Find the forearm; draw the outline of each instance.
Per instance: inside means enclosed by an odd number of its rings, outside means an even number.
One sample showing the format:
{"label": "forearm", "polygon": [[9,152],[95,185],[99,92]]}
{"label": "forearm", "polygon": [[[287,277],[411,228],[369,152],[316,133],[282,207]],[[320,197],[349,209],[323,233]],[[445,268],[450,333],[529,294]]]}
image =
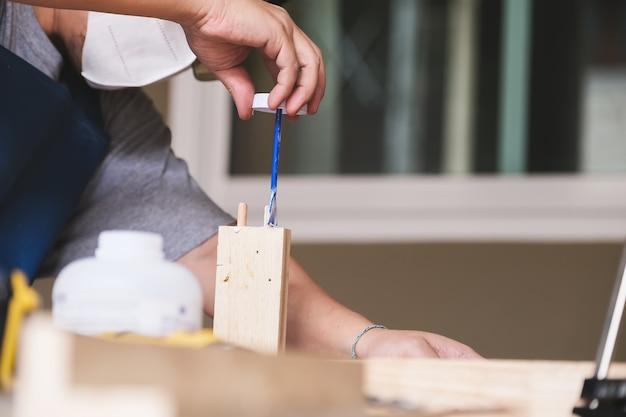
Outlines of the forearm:
{"label": "forearm", "polygon": [[333,299],[322,289],[318,286],[295,260],[290,261],[290,277],[288,303],[287,341],[290,346],[300,350],[322,352],[345,357],[350,355],[351,345],[357,333],[371,322],[359,314],[350,310]]}
{"label": "forearm", "polygon": [[[140,15],[155,17],[182,22],[194,20],[194,13],[202,13],[193,11],[192,0],[177,1],[167,0],[148,1],[118,0],[109,0],[105,1],[97,0],[82,1],[78,0],[18,0],[33,5],[39,22],[43,29],[59,48],[64,50],[76,68],[80,72],[82,64],[82,52],[87,30],[87,10],[101,11]],[[203,3],[209,5],[216,2],[214,0],[208,0]]]}
{"label": "forearm", "polygon": [[207,9],[219,0],[206,0],[202,1],[190,0],[16,0],[19,2],[42,7],[58,9],[84,10],[143,16],[154,17],[180,22],[190,22],[199,17],[207,14]]}
{"label": "forearm", "polygon": [[[289,347],[299,350],[321,352],[344,357],[349,355],[352,341],[357,333],[370,322],[365,318],[341,305],[326,294],[309,276],[295,260],[289,260],[289,273],[287,327],[287,339]],[[217,245],[217,235],[210,239],[181,258],[179,262],[190,270],[198,279],[202,287],[206,314],[213,315],[215,291],[215,280]]]}

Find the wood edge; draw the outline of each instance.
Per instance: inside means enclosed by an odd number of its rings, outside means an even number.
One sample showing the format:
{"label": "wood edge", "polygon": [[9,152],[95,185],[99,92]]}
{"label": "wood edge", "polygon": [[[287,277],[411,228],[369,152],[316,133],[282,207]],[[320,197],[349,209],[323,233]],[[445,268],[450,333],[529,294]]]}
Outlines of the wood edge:
{"label": "wood edge", "polygon": [[279,342],[279,352],[283,352],[286,351],[287,325],[288,301],[289,273],[289,268],[291,244],[291,231],[288,229],[283,229],[283,261],[282,274],[283,276],[281,292],[280,320],[279,327],[279,331],[281,336]]}

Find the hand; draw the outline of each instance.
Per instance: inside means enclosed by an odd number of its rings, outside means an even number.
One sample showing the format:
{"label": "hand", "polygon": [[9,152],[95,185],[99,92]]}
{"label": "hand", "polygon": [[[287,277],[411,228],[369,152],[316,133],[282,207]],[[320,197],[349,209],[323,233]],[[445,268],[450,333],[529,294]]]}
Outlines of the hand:
{"label": "hand", "polygon": [[469,347],[461,343],[439,335],[425,332],[381,329],[373,329],[366,333],[357,344],[357,353],[360,358],[389,357],[401,357],[461,359],[477,359],[482,357]]}
{"label": "hand", "polygon": [[294,116],[306,103],[310,114],[316,113],[325,90],[325,76],[323,60],[320,50],[295,24],[283,8],[258,0],[195,0],[198,4],[197,17],[191,21],[181,23],[186,33],[189,45],[203,64],[208,67],[225,86],[231,94],[242,119],[248,119],[252,113],[251,105],[255,90],[249,74],[242,65],[252,49],[258,49],[262,54],[266,64],[276,83],[270,93],[269,106],[274,109],[286,100],[287,115]]}

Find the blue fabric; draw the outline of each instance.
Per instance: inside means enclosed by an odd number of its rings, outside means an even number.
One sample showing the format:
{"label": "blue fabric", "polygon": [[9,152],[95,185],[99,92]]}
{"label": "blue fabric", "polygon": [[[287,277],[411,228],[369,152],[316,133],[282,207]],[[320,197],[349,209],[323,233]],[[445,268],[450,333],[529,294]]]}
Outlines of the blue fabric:
{"label": "blue fabric", "polygon": [[32,281],[46,253],[50,250],[62,228],[72,214],[83,191],[106,154],[108,142],[101,117],[97,92],[89,88],[77,74],[64,70],[61,83],[56,82],[5,48],[0,47],[0,274],[6,281],[9,271],[15,268],[21,268]]}

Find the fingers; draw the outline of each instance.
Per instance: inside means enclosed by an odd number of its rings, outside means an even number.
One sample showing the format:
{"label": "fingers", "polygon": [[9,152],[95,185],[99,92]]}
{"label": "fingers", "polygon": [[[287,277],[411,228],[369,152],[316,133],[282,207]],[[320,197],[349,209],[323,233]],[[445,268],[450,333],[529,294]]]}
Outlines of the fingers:
{"label": "fingers", "polygon": [[268,101],[270,108],[275,109],[291,94],[298,78],[298,72],[299,66],[295,49],[292,37],[284,33],[279,38],[267,43],[264,52],[269,60],[274,62],[274,65],[277,71],[276,76],[276,84],[270,93]]}
{"label": "fingers", "polygon": [[427,341],[422,339],[423,340],[415,340],[410,349],[403,352],[398,357],[415,358],[413,357],[426,358],[438,358],[439,356],[437,351]]}
{"label": "fingers", "polygon": [[263,57],[264,63],[274,82],[276,82],[277,74],[278,76],[279,69],[276,65],[275,62],[267,57]]}
{"label": "fingers", "polygon": [[317,48],[297,27],[294,32],[294,43],[296,47],[297,56],[299,64],[299,73],[298,80],[292,93],[289,97],[286,103],[287,113],[291,115],[296,113],[306,104],[310,102],[317,90],[319,85],[321,57]]}
{"label": "fingers", "polygon": [[264,51],[266,66],[275,78],[276,84],[270,93],[269,100],[269,106],[274,109],[286,101],[286,112],[288,116],[295,116],[300,109],[307,103],[309,107],[308,113],[313,114],[317,112],[325,91],[326,81],[323,58],[320,50],[290,19],[287,14],[281,13],[280,18],[282,30],[277,33],[277,39],[266,44]]}
{"label": "fingers", "polygon": [[216,76],[224,85],[231,95],[233,99],[237,109],[239,117],[243,120],[249,119],[252,115],[252,103],[255,90],[249,74],[242,66],[238,66],[228,69],[215,71]]}
{"label": "fingers", "polygon": [[[276,79],[279,72],[279,70],[274,61],[271,60],[266,57],[265,56],[264,61],[265,65],[268,71],[271,75],[275,83]],[[297,120],[299,116],[295,116],[289,115],[287,113],[286,117],[290,120]]]}
{"label": "fingers", "polygon": [[459,342],[440,335],[430,333],[426,333],[425,337],[428,343],[437,354],[438,357],[446,359],[482,359],[482,356],[480,355],[471,348]]}
{"label": "fingers", "polygon": [[[255,1],[259,14],[254,16],[250,11],[244,15],[249,17],[243,23],[238,21],[242,15],[236,14],[230,18],[243,25],[237,27],[237,31],[211,28],[210,36],[227,42],[217,43],[213,42],[209,50],[213,64],[209,68],[222,68],[222,74],[216,74],[231,92],[241,118],[247,119],[251,114],[251,109],[242,107],[251,104],[253,93],[248,91],[248,86],[252,86],[249,75],[240,67],[246,54],[233,52],[233,48],[240,47],[260,48],[267,67],[274,78],[275,84],[269,93],[268,104],[270,108],[275,109],[285,103],[287,117],[293,118],[304,105],[308,104],[308,114],[316,113],[324,94],[326,83],[323,59],[320,50],[295,24],[287,12],[281,7]],[[226,71],[226,65],[233,65]]]}
{"label": "fingers", "polygon": [[437,353],[440,358],[447,359],[483,359],[483,357],[469,347],[463,344],[458,342],[453,343],[444,345],[444,346],[430,344]]}
{"label": "fingers", "polygon": [[309,114],[315,114],[319,109],[320,103],[323,98],[325,93],[326,83],[326,78],[325,65],[321,53],[320,53],[319,76],[317,87],[314,92],[313,96],[309,102],[308,110]]}

